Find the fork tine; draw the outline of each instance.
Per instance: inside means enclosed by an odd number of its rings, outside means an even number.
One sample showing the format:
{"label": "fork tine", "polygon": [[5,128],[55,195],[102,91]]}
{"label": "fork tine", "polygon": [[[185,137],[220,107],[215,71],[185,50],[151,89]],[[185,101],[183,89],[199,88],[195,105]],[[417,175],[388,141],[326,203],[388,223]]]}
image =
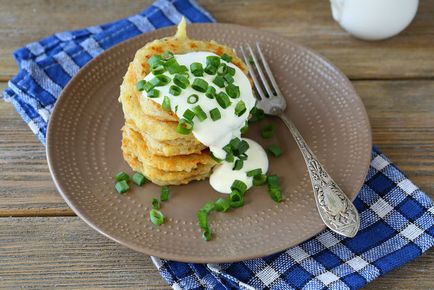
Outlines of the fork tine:
{"label": "fork tine", "polygon": [[[272,84],[272,86],[276,93],[280,96],[282,96],[282,95],[278,86],[273,75],[269,66],[265,59],[259,44],[258,41],[256,44],[257,50],[261,59],[263,65],[267,73],[269,79]],[[274,95],[273,93],[269,95],[271,96]]]}
{"label": "fork tine", "polygon": [[251,55],[253,59],[256,66],[256,68],[260,76],[262,83],[265,88],[267,92],[269,97],[273,96],[273,93],[263,72],[259,61],[258,60],[250,45],[248,45],[248,48]]}
{"label": "fork tine", "polygon": [[248,59],[242,46],[241,45],[240,49],[243,56],[244,60],[248,67],[249,72],[252,78],[256,89],[260,97],[260,99],[265,99],[266,97],[257,78],[256,74],[252,66],[248,60]]}

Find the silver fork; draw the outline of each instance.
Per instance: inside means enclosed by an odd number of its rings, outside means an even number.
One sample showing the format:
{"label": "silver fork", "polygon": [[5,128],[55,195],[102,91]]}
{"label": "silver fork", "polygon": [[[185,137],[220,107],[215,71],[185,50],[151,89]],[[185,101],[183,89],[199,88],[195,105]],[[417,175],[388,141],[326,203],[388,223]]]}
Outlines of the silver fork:
{"label": "silver fork", "polygon": [[[294,138],[304,158],[309,174],[313,190],[318,211],[325,225],[337,233],[347,237],[354,237],[359,229],[360,223],[359,215],[357,210],[351,201],[330,176],[309,147],[294,124],[284,113],[286,106],[286,102],[277,84],[258,43],[256,43],[256,51],[255,53],[249,44],[246,49],[248,51],[247,55],[243,46],[240,49],[256,88],[258,100],[257,107],[263,110],[266,114],[278,116],[285,124]],[[253,59],[247,58],[249,54]],[[253,64],[249,62],[253,60]],[[253,68],[256,67],[256,72]]]}

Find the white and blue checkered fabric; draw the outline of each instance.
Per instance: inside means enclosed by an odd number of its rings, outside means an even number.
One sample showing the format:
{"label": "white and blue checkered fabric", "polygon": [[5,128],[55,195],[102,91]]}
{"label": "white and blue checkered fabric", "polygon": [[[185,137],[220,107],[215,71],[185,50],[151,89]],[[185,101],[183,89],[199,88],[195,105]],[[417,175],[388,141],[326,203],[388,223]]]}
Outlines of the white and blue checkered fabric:
{"label": "white and blue checkered fabric", "polygon": [[[191,264],[152,258],[164,279],[175,289],[357,289],[383,274],[396,268],[420,255],[434,245],[434,207],[432,201],[383,155],[374,147],[370,169],[363,186],[355,202],[361,217],[361,228],[357,236],[351,239],[344,238],[327,230],[307,241],[286,251],[262,258],[229,264]],[[82,66],[103,51],[120,42],[145,32],[177,23],[183,14],[190,22],[213,22],[213,18],[193,0],[159,0],[139,14],[107,24],[90,27],[80,30],[57,33],[19,49],[14,54],[20,69],[18,74],[11,80],[3,95],[5,100],[12,103],[24,120],[44,144],[47,124],[56,100],[63,88]]]}

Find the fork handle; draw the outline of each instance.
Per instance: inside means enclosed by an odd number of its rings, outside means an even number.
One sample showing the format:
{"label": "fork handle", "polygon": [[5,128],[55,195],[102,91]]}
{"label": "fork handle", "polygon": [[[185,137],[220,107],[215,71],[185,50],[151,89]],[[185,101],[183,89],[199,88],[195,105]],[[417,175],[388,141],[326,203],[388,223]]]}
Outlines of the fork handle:
{"label": "fork handle", "polygon": [[330,176],[309,147],[292,121],[283,114],[278,114],[291,133],[295,140],[304,158],[310,178],[313,190],[318,211],[323,221],[330,229],[339,234],[348,237],[354,237],[359,229],[360,221],[358,212],[354,205],[351,201]]}

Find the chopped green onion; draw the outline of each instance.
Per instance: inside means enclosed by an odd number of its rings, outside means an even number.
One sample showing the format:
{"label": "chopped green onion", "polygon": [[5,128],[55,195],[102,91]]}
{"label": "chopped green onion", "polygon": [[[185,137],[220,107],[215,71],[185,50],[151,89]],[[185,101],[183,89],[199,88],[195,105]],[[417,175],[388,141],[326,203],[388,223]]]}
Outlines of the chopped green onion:
{"label": "chopped green onion", "polygon": [[283,200],[282,193],[280,189],[269,189],[269,191],[268,191],[271,198],[276,202],[281,202]]}
{"label": "chopped green onion", "polygon": [[158,98],[160,93],[161,92],[157,89],[151,89],[147,94],[148,97],[151,98]]}
{"label": "chopped green onion", "polygon": [[184,65],[180,65],[176,64],[168,67],[168,70],[170,74],[182,74],[187,72],[188,70],[188,68]]}
{"label": "chopped green onion", "polygon": [[126,173],[122,171],[121,171],[117,173],[115,177],[116,181],[121,181],[126,180],[124,181],[129,181],[129,175]]}
{"label": "chopped green onion", "polygon": [[189,104],[193,104],[197,103],[199,99],[198,95],[194,94],[190,95],[187,99],[187,103]]}
{"label": "chopped green onion", "polygon": [[221,92],[216,95],[216,97],[217,103],[224,109],[225,109],[231,105],[231,102],[229,98],[224,92]]}
{"label": "chopped green onion", "polygon": [[198,76],[203,76],[204,69],[203,68],[202,64],[197,62],[195,62],[190,65],[190,67],[191,73],[195,76],[200,77]]}
{"label": "chopped green onion", "polygon": [[162,59],[167,60],[174,58],[174,57],[173,53],[169,51],[164,51],[166,52],[163,52],[162,56],[161,54]]}
{"label": "chopped green onion", "polygon": [[250,64],[254,64],[254,60],[252,56],[250,56],[248,57],[248,61]]}
{"label": "chopped green onion", "polygon": [[267,181],[267,176],[265,174],[261,174],[259,175],[255,175],[253,178],[253,185],[255,186],[259,186],[265,184]]}
{"label": "chopped green onion", "polygon": [[242,194],[236,190],[233,190],[230,195],[229,197],[230,203],[232,208],[236,208],[240,207],[244,205],[244,199],[243,194]]}
{"label": "chopped green onion", "polygon": [[196,78],[193,82],[192,84],[192,88],[198,91],[203,93],[206,92],[207,88],[208,88],[208,84],[205,80],[200,78]]}
{"label": "chopped green onion", "polygon": [[197,212],[197,218],[199,226],[202,229],[207,229],[208,227],[208,212],[204,211],[202,209]]}
{"label": "chopped green onion", "polygon": [[145,80],[141,80],[136,83],[136,87],[138,91],[142,91],[145,90],[145,86],[146,82]]}
{"label": "chopped green onion", "polygon": [[232,151],[237,151],[239,146],[241,142],[241,139],[237,137],[236,137],[232,139],[228,145],[229,145]]}
{"label": "chopped green onion", "polygon": [[153,198],[151,202],[152,206],[152,208],[157,210],[161,208],[160,201],[158,199],[154,198]]}
{"label": "chopped green onion", "polygon": [[150,82],[146,82],[146,84],[144,84],[144,89],[147,93],[148,92],[154,88],[154,85]]}
{"label": "chopped green onion", "polygon": [[233,168],[233,170],[238,170],[242,169],[244,161],[243,163],[243,160],[239,159],[235,161]]}
{"label": "chopped green onion", "polygon": [[211,75],[215,75],[217,71],[218,67],[216,66],[214,66],[209,64],[205,67],[204,71],[208,74]]}
{"label": "chopped green onion", "polygon": [[230,84],[225,87],[225,89],[226,93],[232,98],[238,98],[240,95],[240,88],[238,86],[231,84]]}
{"label": "chopped green onion", "polygon": [[213,81],[213,83],[217,85],[218,87],[222,88],[224,87],[224,83],[225,81],[223,77],[221,76],[216,76]]}
{"label": "chopped green onion", "polygon": [[213,86],[209,85],[206,92],[205,91],[205,96],[211,99],[214,99],[216,94],[216,90]]}
{"label": "chopped green onion", "polygon": [[228,199],[224,198],[220,198],[214,203],[215,205],[215,210],[219,212],[225,212],[230,209],[230,201]]}
{"label": "chopped green onion", "polygon": [[174,83],[178,86],[184,89],[188,88],[187,87],[190,83],[188,79],[188,78],[183,75],[179,74],[176,74],[173,80]]}
{"label": "chopped green onion", "polygon": [[248,159],[248,155],[246,153],[242,153],[241,155],[240,153],[238,157],[239,159],[244,161]]}
{"label": "chopped green onion", "polygon": [[214,202],[207,202],[201,209],[201,210],[206,212],[207,214],[214,210],[215,209],[215,205]]}
{"label": "chopped green onion", "polygon": [[171,58],[171,59],[164,61],[164,63],[163,63],[166,68],[168,68],[172,66],[179,66],[179,64],[175,58]]}
{"label": "chopped green onion", "polygon": [[217,121],[217,120],[221,119],[221,114],[218,108],[215,108],[209,111],[210,116],[213,121]]}
{"label": "chopped green onion", "polygon": [[178,104],[177,106],[176,104],[175,109],[174,111],[177,112],[178,110]]}
{"label": "chopped green onion", "polygon": [[198,118],[201,121],[205,121],[203,120],[207,119],[207,115],[206,114],[200,106],[201,105],[198,105],[194,107],[193,106],[193,110],[195,114]]}
{"label": "chopped green onion", "polygon": [[227,74],[231,76],[235,76],[236,71],[235,68],[228,66],[227,69]]}
{"label": "chopped green onion", "polygon": [[166,69],[163,65],[158,65],[154,67],[151,70],[154,75],[158,75],[163,73],[167,70]]}
{"label": "chopped green onion", "polygon": [[177,86],[173,85],[171,87],[170,85],[169,92],[170,94],[174,96],[179,96],[181,93],[181,88]]}
{"label": "chopped green onion", "polygon": [[164,186],[161,188],[160,199],[162,201],[167,201],[169,198],[169,188],[168,186]]}
{"label": "chopped green onion", "polygon": [[220,75],[225,75],[227,72],[227,65],[225,63],[221,63],[218,67],[217,70],[217,74]]}
{"label": "chopped green onion", "polygon": [[187,135],[191,133],[193,129],[193,122],[190,121],[185,119],[180,119],[177,126],[176,131],[177,132],[180,134]]}
{"label": "chopped green onion", "polygon": [[233,162],[234,160],[234,154],[231,152],[227,153],[227,154],[225,158],[225,161],[229,162]]}
{"label": "chopped green onion", "polygon": [[256,168],[258,169],[249,170],[251,171],[246,172],[246,175],[249,177],[254,177],[254,176],[262,174],[262,169],[260,168]]}
{"label": "chopped green onion", "polygon": [[215,155],[211,152],[209,152],[209,154],[213,160],[217,162],[217,163],[221,163],[222,161],[222,159],[220,159],[214,156]]}
{"label": "chopped green onion", "polygon": [[184,112],[183,117],[184,118],[187,120],[192,121],[195,115],[195,113],[189,109],[188,109]]}
{"label": "chopped green onion", "polygon": [[164,223],[165,219],[165,217],[162,212],[156,209],[152,209],[150,212],[150,221],[154,224],[158,226],[159,226]]}
{"label": "chopped green onion", "polygon": [[147,61],[151,68],[155,67],[163,63],[163,58],[159,55],[153,55],[152,57],[147,60],[149,61]]}
{"label": "chopped green onion", "polygon": [[247,133],[248,131],[249,125],[248,127],[248,122],[246,122],[246,124],[240,129],[240,133],[243,134]]}
{"label": "chopped green onion", "polygon": [[207,65],[212,65],[216,67],[218,67],[220,63],[220,58],[217,56],[208,56],[207,55],[206,60]]}
{"label": "chopped green onion", "polygon": [[282,153],[283,153],[281,148],[276,144],[273,144],[267,147],[267,151],[275,157],[278,157],[282,155]]}
{"label": "chopped green onion", "polygon": [[136,172],[136,174],[135,172],[132,178],[133,181],[136,185],[141,186],[147,182],[148,181],[145,177],[145,176],[140,173]]}
{"label": "chopped green onion", "polygon": [[208,227],[206,230],[205,228],[203,232],[202,233],[202,238],[206,241],[210,241],[212,238],[212,233],[210,229]]}
{"label": "chopped green onion", "polygon": [[243,181],[239,180],[235,180],[232,184],[230,188],[232,192],[233,191],[235,190],[237,191],[241,194],[244,194],[247,190],[247,186]]}
{"label": "chopped green onion", "polygon": [[154,87],[159,86],[163,86],[169,83],[170,82],[170,78],[168,76],[164,75],[156,75],[156,76],[148,82]]}
{"label": "chopped green onion", "polygon": [[163,100],[162,105],[161,105],[164,110],[169,111],[171,110],[171,107],[170,98],[166,96],[165,95]]}
{"label": "chopped green onion", "polygon": [[234,81],[233,77],[228,73],[229,74],[224,75],[224,77],[225,81],[229,84],[233,83]]}
{"label": "chopped green onion", "polygon": [[225,53],[221,56],[221,59],[227,62],[231,62],[232,59],[233,58]]}
{"label": "chopped green onion", "polygon": [[245,140],[241,140],[238,146],[236,147],[238,148],[233,149],[233,151],[236,155],[240,155],[245,153],[249,148],[249,144]]}
{"label": "chopped green onion", "polygon": [[265,118],[265,115],[263,110],[256,107],[253,107],[251,111],[250,110],[251,119],[250,117],[249,122],[256,122],[261,120]]}
{"label": "chopped green onion", "polygon": [[240,100],[236,105],[234,112],[235,112],[235,115],[240,116],[242,116],[246,111],[247,110],[245,105],[244,101]]}
{"label": "chopped green onion", "polygon": [[268,190],[270,196],[273,200],[277,202],[281,202],[283,198],[282,197],[279,180],[277,175],[270,175],[267,180]]}
{"label": "chopped green onion", "polygon": [[268,139],[272,137],[275,129],[273,124],[269,124],[265,126],[261,129],[261,134],[262,138]]}
{"label": "chopped green onion", "polygon": [[121,180],[123,181],[120,181],[115,184],[115,188],[118,192],[118,193],[122,194],[128,191],[129,190],[129,186],[126,180]]}

